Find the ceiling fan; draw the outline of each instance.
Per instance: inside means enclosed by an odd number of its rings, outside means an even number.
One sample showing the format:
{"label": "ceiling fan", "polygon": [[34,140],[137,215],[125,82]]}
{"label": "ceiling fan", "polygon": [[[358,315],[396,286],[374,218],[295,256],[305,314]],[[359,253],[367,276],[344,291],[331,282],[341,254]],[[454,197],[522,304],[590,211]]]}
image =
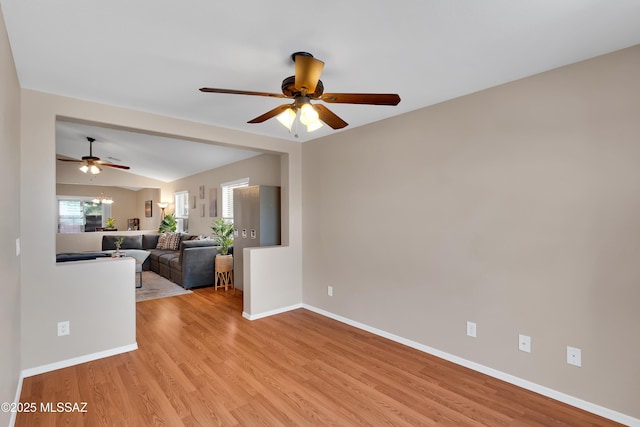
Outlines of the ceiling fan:
{"label": "ceiling fan", "polygon": [[97,174],[101,172],[101,166],[123,169],[127,170],[131,167],[116,164],[108,163],[103,161],[98,157],[93,156],[92,151],[92,145],[96,138],[86,137],[90,144],[90,151],[89,156],[83,156],[81,160],[71,159],[66,159],[58,158],[59,161],[73,162],[84,163],[80,168],[81,171],[85,173],[90,172],[93,174]]}
{"label": "ceiling fan", "polygon": [[334,129],[340,129],[345,127],[349,124],[322,104],[311,105],[311,101],[322,101],[328,103],[381,105],[396,106],[400,101],[399,94],[347,93],[324,93],[324,86],[320,78],[324,63],[306,52],[297,52],[290,55],[295,64],[295,75],[284,79],[281,86],[282,94],[212,88],[201,88],[200,91],[205,92],[229,94],[236,94],[293,99],[293,103],[281,105],[247,122],[250,123],[261,123],[275,116],[286,127],[290,129],[300,111],[300,122],[307,127],[308,133],[322,127],[322,121]]}

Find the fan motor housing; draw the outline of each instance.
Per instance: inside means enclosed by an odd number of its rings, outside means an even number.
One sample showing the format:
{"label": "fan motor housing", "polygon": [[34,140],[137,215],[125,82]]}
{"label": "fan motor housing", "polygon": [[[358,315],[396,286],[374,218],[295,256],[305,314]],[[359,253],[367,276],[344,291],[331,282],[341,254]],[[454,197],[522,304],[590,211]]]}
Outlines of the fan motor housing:
{"label": "fan motor housing", "polygon": [[[281,87],[283,94],[289,97],[295,98],[303,94],[295,87],[295,76],[291,76],[284,79]],[[318,80],[315,91],[311,94],[307,94],[308,97],[313,99],[318,98],[322,95],[324,91],[324,87],[322,81]]]}

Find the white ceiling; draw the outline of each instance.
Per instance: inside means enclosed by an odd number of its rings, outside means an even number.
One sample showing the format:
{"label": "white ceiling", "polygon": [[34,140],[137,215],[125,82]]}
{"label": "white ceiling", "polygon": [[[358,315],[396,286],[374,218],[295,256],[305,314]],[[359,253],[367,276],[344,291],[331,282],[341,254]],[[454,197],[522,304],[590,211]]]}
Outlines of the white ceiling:
{"label": "white ceiling", "polygon": [[[274,119],[261,124],[245,123],[284,102],[280,99],[252,96],[200,93],[200,86],[280,93],[281,80],[295,72],[290,53],[306,50],[325,63],[322,79],[326,92],[398,93],[402,99],[397,107],[330,104],[326,105],[350,124],[343,131],[510,81],[640,43],[640,0],[428,0],[276,1],[248,0],[228,1],[194,0],[183,2],[160,0],[58,0],[0,0],[20,81],[22,87],[216,125],[279,138],[297,140]],[[300,132],[299,142],[338,132],[326,126],[312,134]],[[112,156],[133,163],[125,154]]]}

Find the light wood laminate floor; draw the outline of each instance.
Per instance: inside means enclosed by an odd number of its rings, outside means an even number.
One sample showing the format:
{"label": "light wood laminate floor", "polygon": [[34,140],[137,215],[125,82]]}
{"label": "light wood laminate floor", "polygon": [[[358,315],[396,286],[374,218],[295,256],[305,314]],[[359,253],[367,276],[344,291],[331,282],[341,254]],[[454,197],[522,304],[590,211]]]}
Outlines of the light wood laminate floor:
{"label": "light wood laminate floor", "polygon": [[137,303],[137,338],[139,350],[27,378],[23,382],[21,402],[45,403],[50,402],[87,402],[86,413],[19,413],[15,426],[213,426],[217,425],[316,426],[384,425],[389,426],[601,426],[617,424],[577,409],[302,309],[250,322],[241,316],[242,299],[232,293],[205,288],[186,295]]}

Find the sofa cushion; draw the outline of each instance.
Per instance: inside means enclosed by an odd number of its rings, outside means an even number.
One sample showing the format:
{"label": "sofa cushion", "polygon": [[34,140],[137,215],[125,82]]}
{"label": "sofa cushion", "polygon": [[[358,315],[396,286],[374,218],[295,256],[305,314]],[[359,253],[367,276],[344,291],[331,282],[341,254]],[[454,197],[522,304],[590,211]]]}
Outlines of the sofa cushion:
{"label": "sofa cushion", "polygon": [[160,234],[146,234],[142,235],[142,249],[151,249],[156,248]]}
{"label": "sofa cushion", "polygon": [[166,252],[158,257],[158,261],[160,264],[169,265],[171,260],[175,258],[175,259],[179,258],[179,254],[176,252]]}
{"label": "sofa cushion", "polygon": [[124,239],[121,245],[121,249],[142,249],[142,235],[132,235],[128,236],[116,235],[104,235],[102,238],[102,250],[116,250],[115,241],[121,238]]}

